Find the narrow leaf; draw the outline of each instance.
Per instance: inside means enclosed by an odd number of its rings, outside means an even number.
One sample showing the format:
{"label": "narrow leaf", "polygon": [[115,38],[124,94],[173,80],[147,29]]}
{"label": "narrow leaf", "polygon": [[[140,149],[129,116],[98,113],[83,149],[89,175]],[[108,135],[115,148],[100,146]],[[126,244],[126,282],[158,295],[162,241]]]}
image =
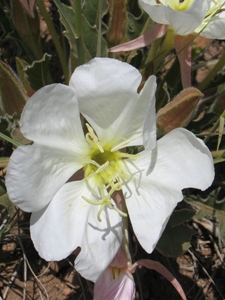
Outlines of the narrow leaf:
{"label": "narrow leaf", "polygon": [[221,142],[224,129],[225,121],[225,119],[223,115],[225,115],[225,110],[224,113],[220,116],[219,125],[219,132],[217,144],[217,150],[218,152],[219,148]]}
{"label": "narrow leaf", "polygon": [[15,113],[15,112],[19,115],[20,115],[22,111],[28,97],[24,88],[22,84],[19,80],[18,78],[12,70],[8,65],[1,61],[0,62],[0,107],[1,113],[7,113],[11,115]]}
{"label": "narrow leaf", "polygon": [[6,135],[0,132],[0,138],[1,138],[7,141],[8,142],[9,142],[15,146],[17,147],[20,146],[20,143],[12,139]]}
{"label": "narrow leaf", "polygon": [[143,266],[151,270],[154,270],[166,278],[175,288],[183,300],[187,300],[187,299],[183,290],[181,286],[177,280],[171,272],[160,263],[156,261],[146,259],[142,259],[133,264],[129,269],[133,273],[138,266]]}
{"label": "narrow leaf", "polygon": [[31,87],[30,83],[28,79],[28,75],[26,74],[25,70],[29,65],[26,61],[18,57],[16,57],[16,60],[17,72],[21,82],[22,82],[23,86],[25,89],[28,96],[31,97],[34,93],[35,92]]}
{"label": "narrow leaf", "polygon": [[49,54],[45,53],[42,59],[35,61],[30,65],[26,66],[24,69],[28,77],[28,79],[32,89],[36,91],[37,90],[46,85],[52,83],[51,78],[49,78],[49,72],[48,74],[49,68],[49,61],[51,57]]}
{"label": "narrow leaf", "polygon": [[31,17],[34,18],[35,1],[36,0],[19,0],[27,14]]}

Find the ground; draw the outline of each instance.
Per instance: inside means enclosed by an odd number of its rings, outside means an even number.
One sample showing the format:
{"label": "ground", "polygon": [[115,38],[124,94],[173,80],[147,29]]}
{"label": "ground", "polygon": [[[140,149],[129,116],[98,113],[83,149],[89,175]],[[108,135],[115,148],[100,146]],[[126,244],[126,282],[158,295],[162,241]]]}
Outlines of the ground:
{"label": "ground", "polygon": [[[0,249],[1,264],[0,267],[0,286],[3,299],[14,300],[19,300],[23,299],[30,300],[50,299],[59,300],[70,300],[93,299],[92,295],[93,291],[93,284],[80,277],[73,267],[75,256],[71,256],[64,260],[59,262],[47,262],[40,258],[34,248],[29,235],[29,214],[25,214],[16,208],[15,213],[18,221],[5,237]],[[191,241],[192,247],[182,255],[176,258],[169,258],[162,255],[155,250],[151,255],[146,254],[135,241],[135,255],[136,259],[143,258],[149,258],[161,262],[175,277],[180,283],[186,294],[188,300],[222,300],[225,296],[225,291],[224,280],[225,276],[224,261],[225,249],[220,238],[213,233],[212,229],[214,225],[213,221],[209,219],[201,220],[193,220],[187,224],[196,232]],[[142,268],[137,270],[134,276],[137,290],[136,295],[136,299],[149,300],[164,300],[168,298],[171,300],[179,300],[180,297],[172,285],[161,275],[156,272]],[[3,210],[1,216],[1,222],[6,217]]]}

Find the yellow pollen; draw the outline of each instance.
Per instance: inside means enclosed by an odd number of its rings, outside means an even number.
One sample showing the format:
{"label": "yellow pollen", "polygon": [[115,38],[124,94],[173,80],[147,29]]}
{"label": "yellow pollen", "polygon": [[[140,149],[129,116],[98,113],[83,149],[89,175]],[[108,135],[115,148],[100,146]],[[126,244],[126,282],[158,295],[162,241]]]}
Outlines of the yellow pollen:
{"label": "yellow pollen", "polygon": [[121,271],[122,270],[117,267],[111,267],[112,277],[115,281],[119,276]]}
{"label": "yellow pollen", "polygon": [[173,9],[178,11],[182,11],[186,10],[191,6],[194,1],[195,0],[161,0],[160,2],[164,5],[169,6]]}
{"label": "yellow pollen", "polygon": [[105,152],[104,151],[101,145],[100,144],[98,139],[94,132],[94,131],[91,126],[87,123],[86,124],[88,131],[88,133],[86,135],[86,139],[90,146],[93,145],[98,147],[101,153]]}

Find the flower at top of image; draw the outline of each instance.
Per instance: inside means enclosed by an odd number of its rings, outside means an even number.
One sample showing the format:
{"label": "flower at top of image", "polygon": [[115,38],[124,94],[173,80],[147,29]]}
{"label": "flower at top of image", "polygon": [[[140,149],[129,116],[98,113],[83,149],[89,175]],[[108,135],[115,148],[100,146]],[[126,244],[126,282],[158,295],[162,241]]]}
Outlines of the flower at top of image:
{"label": "flower at top of image", "polygon": [[225,32],[224,28],[225,24],[225,1],[221,0],[217,0],[211,1],[213,0],[208,0],[208,9],[205,17],[201,24],[195,29],[195,33],[199,34],[202,36],[206,38],[213,39],[221,39],[219,40],[225,39]]}
{"label": "flower at top of image", "polygon": [[224,29],[225,21],[225,14],[224,10],[225,6],[223,0],[186,0],[182,1],[178,0],[163,0],[159,1],[153,0],[139,0],[140,5],[149,15],[153,21],[160,24],[164,24],[168,25],[173,28],[177,35],[186,35],[190,34],[194,32],[198,33],[203,36],[210,38],[217,39],[215,38],[224,39],[225,37],[225,33]]}
{"label": "flower at top of image", "polygon": [[130,51],[151,45],[156,40],[168,34],[167,41],[163,48],[165,53],[170,48],[171,41],[174,41],[174,45],[180,63],[181,77],[183,88],[191,87],[191,60],[192,44],[197,34],[212,39],[225,39],[225,32],[224,28],[225,24],[225,3],[220,0],[186,0],[182,1],[176,0],[164,0],[160,1],[152,0],[139,0],[140,5],[153,21],[157,23],[152,29],[135,39],[122,44],[120,44],[109,49],[110,52]]}
{"label": "flower at top of image", "polygon": [[[28,100],[21,117],[21,130],[24,136],[32,141],[32,145],[21,145],[13,152],[7,169],[6,184],[10,199],[23,210],[32,213],[30,223],[31,238],[41,257],[47,260],[60,260],[66,257],[79,247],[80,251],[75,261],[75,268],[86,279],[96,281],[104,270],[108,267],[120,247],[123,238],[122,219],[129,217],[135,233],[141,245],[148,253],[152,252],[158,241],[176,204],[183,199],[182,189],[191,187],[203,190],[211,185],[214,175],[213,161],[210,152],[203,142],[190,132],[182,128],[173,130],[156,142],[156,125],[155,100],[156,80],[155,76],[150,76],[141,91],[137,92],[142,79],[139,71],[129,64],[111,58],[95,58],[88,63],[78,67],[72,75],[69,85],[54,84],[43,87]],[[134,146],[142,151],[138,153],[129,151]],[[126,206],[122,205],[124,199]]]}

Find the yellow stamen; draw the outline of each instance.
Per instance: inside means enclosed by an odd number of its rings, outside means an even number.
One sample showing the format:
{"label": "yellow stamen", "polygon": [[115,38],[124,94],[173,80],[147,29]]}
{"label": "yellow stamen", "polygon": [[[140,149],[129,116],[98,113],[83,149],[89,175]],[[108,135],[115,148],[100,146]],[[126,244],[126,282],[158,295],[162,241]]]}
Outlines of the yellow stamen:
{"label": "yellow stamen", "polygon": [[103,153],[104,151],[104,150],[101,145],[91,126],[87,123],[86,124],[88,131],[88,133],[86,135],[86,139],[90,146],[97,146],[100,152]]}
{"label": "yellow stamen", "polygon": [[184,11],[188,9],[192,4],[195,1],[193,0],[161,0],[160,2],[164,5],[169,6],[173,9],[179,11]]}
{"label": "yellow stamen", "polygon": [[125,140],[124,140],[111,149],[111,152],[113,152],[125,147],[126,145],[132,141],[137,139],[139,137],[143,135],[141,134],[137,134],[133,136],[129,139]]}
{"label": "yellow stamen", "polygon": [[136,159],[137,155],[127,153],[116,150],[126,145],[131,141],[141,135],[137,135],[128,140],[125,140],[114,148],[113,149],[112,144],[104,145],[104,148],[94,131],[90,125],[86,124],[88,132],[86,135],[86,140],[90,147],[90,152],[84,158],[85,162],[84,171],[84,176],[90,186],[94,183],[99,188],[100,194],[100,200],[92,200],[84,196],[81,197],[90,204],[100,206],[97,215],[97,219],[101,222],[101,214],[105,207],[108,207],[118,212],[122,216],[126,218],[127,214],[120,210],[115,204],[112,199],[113,193],[122,189],[123,182],[124,182],[130,179],[129,171],[125,167],[123,161],[125,159]]}

